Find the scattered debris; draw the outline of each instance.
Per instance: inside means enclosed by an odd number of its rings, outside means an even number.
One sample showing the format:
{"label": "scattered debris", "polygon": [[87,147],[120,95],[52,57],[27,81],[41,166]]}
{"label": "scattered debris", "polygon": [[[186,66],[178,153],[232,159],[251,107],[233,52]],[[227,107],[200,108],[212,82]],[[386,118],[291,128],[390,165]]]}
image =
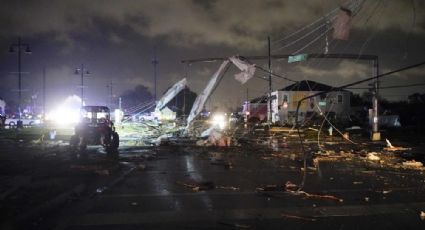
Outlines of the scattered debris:
{"label": "scattered debris", "polygon": [[298,185],[295,184],[290,181],[287,181],[285,184],[285,189],[288,190],[293,190],[298,189]]}
{"label": "scattered debris", "polygon": [[287,182],[286,182],[284,186],[272,185],[266,185],[262,187],[257,187],[256,191],[262,194],[269,195],[271,195],[266,192],[282,192],[286,194],[298,196],[303,196],[303,198],[315,199],[328,200],[340,202],[343,202],[343,199],[336,197],[332,195],[324,195],[314,194],[308,193],[304,191],[300,191],[296,190],[298,186],[289,181]]}
{"label": "scattered debris", "polygon": [[343,158],[345,158],[345,156],[317,156],[319,157],[315,157],[313,160],[314,163],[322,161],[329,161],[327,162],[333,161],[337,161]]}
{"label": "scattered debris", "polygon": [[343,199],[336,197],[332,195],[326,195],[312,194],[302,191],[291,191],[290,194],[297,195],[301,195],[305,196],[305,198],[319,199],[324,200],[329,200],[338,202],[342,203],[343,201]]}
{"label": "scattered debris", "polygon": [[251,226],[242,224],[234,223],[230,223],[219,221],[220,222],[216,222],[219,224],[235,228],[247,229],[251,228]]}
{"label": "scattered debris", "polygon": [[356,185],[360,185],[364,183],[361,181],[354,181],[353,184]]}
{"label": "scattered debris", "polygon": [[394,147],[388,139],[386,139],[387,147],[390,148],[394,148]]}
{"label": "scattered debris", "polygon": [[425,212],[423,211],[421,211],[420,214],[420,218],[421,220],[425,220]]}
{"label": "scattered debris", "polygon": [[266,185],[262,187],[257,187],[256,190],[258,192],[262,192],[279,191],[283,192],[285,191],[282,186],[274,185]]}
{"label": "scattered debris", "polygon": [[228,186],[216,186],[217,189],[231,190],[235,191],[240,189],[238,187]]}
{"label": "scattered debris", "polygon": [[192,191],[196,192],[200,191],[211,190],[215,188],[215,186],[214,182],[206,181],[208,182],[203,182],[195,183],[191,184],[182,182],[180,181],[175,182],[178,184],[192,189]]}
{"label": "scattered debris", "polygon": [[379,154],[375,152],[371,152],[367,154],[367,159],[371,161],[379,161],[380,159],[380,157],[376,155]]}
{"label": "scattered debris", "polygon": [[387,139],[386,138],[387,146],[388,147],[384,147],[384,150],[389,151],[402,151],[411,150],[411,148],[397,147],[393,146],[389,140]]}
{"label": "scattered debris", "polygon": [[301,216],[290,214],[282,213],[281,216],[283,218],[294,219],[308,221],[315,221],[318,219],[307,217]]}
{"label": "scattered debris", "polygon": [[402,164],[403,166],[415,168],[422,167],[423,165],[422,163],[414,160],[410,160],[412,161],[408,161],[402,162]]}

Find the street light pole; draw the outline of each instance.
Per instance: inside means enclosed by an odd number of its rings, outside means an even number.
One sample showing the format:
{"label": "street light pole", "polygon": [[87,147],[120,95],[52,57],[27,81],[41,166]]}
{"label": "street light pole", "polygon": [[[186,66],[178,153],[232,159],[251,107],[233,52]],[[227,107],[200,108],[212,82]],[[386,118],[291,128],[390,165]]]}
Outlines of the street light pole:
{"label": "street light pole", "polygon": [[46,67],[43,67],[43,122],[45,122],[46,118]]}
{"label": "street light pole", "polygon": [[79,69],[78,67],[75,71],[75,75],[76,74],[81,76],[81,107],[84,106],[84,75],[88,75],[91,73],[86,69],[84,68],[84,64],[81,64],[81,68]]}
{"label": "street light pole", "polygon": [[29,54],[31,53],[31,51],[29,45],[30,44],[23,43],[22,44],[21,39],[22,38],[18,37],[18,43],[15,43],[10,45],[9,52],[15,52],[14,48],[16,47],[18,50],[18,96],[18,109],[19,115],[17,125],[18,128],[22,128],[23,125],[21,120],[21,116],[22,112],[21,113],[22,93],[22,87],[21,58],[21,48],[25,47],[25,52]]}
{"label": "street light pole", "polygon": [[107,90],[107,96],[108,100],[107,103],[109,108],[111,109],[112,107],[113,101],[112,103],[113,99],[113,85],[112,81],[106,86]]}
{"label": "street light pole", "polygon": [[154,47],[154,58],[152,59],[152,63],[154,67],[154,99],[156,102],[157,96],[157,66],[159,63],[158,59],[157,61],[156,47]]}

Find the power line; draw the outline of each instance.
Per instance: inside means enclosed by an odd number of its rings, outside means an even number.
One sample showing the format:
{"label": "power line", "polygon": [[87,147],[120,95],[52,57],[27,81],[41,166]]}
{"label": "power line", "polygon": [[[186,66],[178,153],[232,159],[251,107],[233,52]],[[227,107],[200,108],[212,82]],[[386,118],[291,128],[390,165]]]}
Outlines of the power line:
{"label": "power line", "polygon": [[303,155],[303,165],[305,170],[304,170],[301,182],[298,191],[302,190],[304,186],[306,178],[307,155],[304,146],[303,138],[301,136],[300,127],[298,119],[299,110],[302,102],[307,99],[316,97],[317,96],[321,95],[326,94],[333,91],[339,91],[354,85],[357,85],[361,83],[373,80],[377,80],[383,77],[388,76],[392,74],[425,65],[425,61],[422,61],[422,62],[408,66],[398,69],[391,71],[362,80],[351,83],[338,87],[333,87],[332,89],[324,91],[305,97],[298,101],[295,117],[295,124],[297,127],[297,131],[299,138]]}
{"label": "power line", "polygon": [[268,70],[263,68],[264,67],[258,66],[254,66],[258,69],[265,72],[266,73],[270,74],[275,77],[281,78],[292,82],[298,82],[296,81],[291,79],[280,75],[274,73]]}
{"label": "power line", "polygon": [[[276,40],[272,42],[273,44],[286,40],[307,29],[311,27],[316,24],[322,20],[323,20],[323,17],[320,17],[320,18],[313,22],[305,26],[300,29],[299,29],[292,33],[280,39]],[[331,12],[326,15],[326,17],[336,12],[339,8],[336,8],[331,11]],[[324,22],[323,24],[325,24]]]}
{"label": "power line", "polygon": [[317,41],[325,35],[332,29],[334,28],[330,27],[327,30],[320,35],[315,38],[315,39],[308,43],[306,45],[294,52],[292,53],[295,54],[296,54],[300,52]]}
{"label": "power line", "polygon": [[[380,86],[379,90],[380,89],[386,89],[399,88],[403,88],[419,86],[424,86],[425,84],[425,83],[416,83],[416,84],[400,85],[384,86]],[[350,87],[346,89],[370,89],[370,86],[369,88],[365,87]]]}
{"label": "power line", "polygon": [[[285,45],[278,48],[275,48],[274,51],[286,48],[298,42],[299,41],[300,41],[309,36],[313,33],[320,29],[321,28],[328,25],[328,22],[324,23],[314,29],[297,39]],[[331,20],[331,21],[335,19],[336,17],[335,15]]]}
{"label": "power line", "polygon": [[[329,13],[320,18],[304,27],[288,35],[281,39],[279,39],[273,42],[275,44],[286,40],[294,36],[311,27],[319,22],[323,20],[323,23],[320,24],[312,30],[308,32],[299,38],[285,45],[278,48],[273,49],[277,50],[285,48],[290,46],[300,41],[314,33],[316,31],[325,26],[327,26],[334,21],[337,16],[337,11],[341,8],[339,7],[334,9]],[[348,3],[342,5],[347,5],[347,8],[351,10],[353,16],[357,14],[361,8],[365,1],[364,0],[361,0],[357,1],[351,1]],[[295,53],[299,52],[312,44],[318,40],[320,38],[316,38],[305,46],[299,50],[295,52]],[[325,33],[320,35],[320,37],[323,37],[326,33],[332,29],[333,29],[333,27],[329,27],[325,32]]]}

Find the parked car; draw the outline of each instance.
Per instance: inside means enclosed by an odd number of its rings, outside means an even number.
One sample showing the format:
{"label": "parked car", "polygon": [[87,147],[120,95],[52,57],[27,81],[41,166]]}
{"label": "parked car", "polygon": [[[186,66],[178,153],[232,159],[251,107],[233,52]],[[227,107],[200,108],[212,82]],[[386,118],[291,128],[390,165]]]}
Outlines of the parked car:
{"label": "parked car", "polygon": [[[24,126],[32,126],[41,124],[41,120],[39,119],[33,119],[25,118],[21,118],[20,120],[22,121]],[[19,118],[6,118],[5,126],[6,125],[8,125],[10,127],[15,127],[17,125]]]}

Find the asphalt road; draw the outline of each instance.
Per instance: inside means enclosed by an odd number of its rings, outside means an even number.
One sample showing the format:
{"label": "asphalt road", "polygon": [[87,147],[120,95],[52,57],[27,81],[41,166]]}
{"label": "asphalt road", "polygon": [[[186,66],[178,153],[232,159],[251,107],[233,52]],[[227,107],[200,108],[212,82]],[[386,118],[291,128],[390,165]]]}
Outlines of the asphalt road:
{"label": "asphalt road", "polygon": [[[302,153],[296,148],[280,148],[273,150],[261,145],[226,148],[202,147],[185,145],[156,147],[120,147],[119,156],[106,154],[99,147],[92,147],[83,155],[78,158],[70,151],[66,143],[52,143],[48,146],[11,140],[1,140],[0,161],[1,199],[1,229],[197,229],[387,229],[425,229],[425,221],[420,218],[421,211],[425,211],[425,176],[422,170],[400,168],[386,162],[371,162],[355,150],[349,155],[340,154],[336,157],[324,157],[318,164],[308,160],[307,171],[303,169]],[[304,172],[305,177],[304,186],[298,191]]]}

